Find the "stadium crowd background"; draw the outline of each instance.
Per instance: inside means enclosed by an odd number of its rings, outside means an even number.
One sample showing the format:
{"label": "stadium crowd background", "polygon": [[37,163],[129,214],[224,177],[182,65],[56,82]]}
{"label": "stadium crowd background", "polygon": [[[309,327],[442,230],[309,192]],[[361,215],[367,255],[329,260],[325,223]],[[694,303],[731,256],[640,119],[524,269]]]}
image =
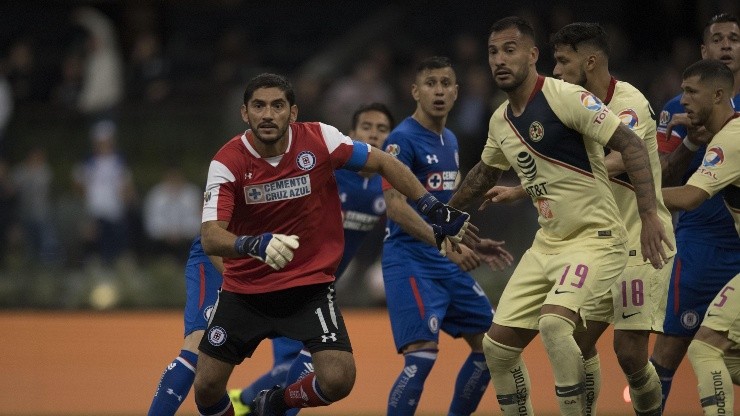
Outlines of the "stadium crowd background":
{"label": "stadium crowd background", "polygon": [[[245,82],[254,75],[267,71],[288,75],[296,89],[300,121],[322,121],[348,132],[351,113],[360,104],[378,100],[389,105],[399,121],[414,111],[410,91],[415,61],[431,55],[450,55],[458,75],[460,95],[447,124],[459,137],[461,170],[465,173],[478,159],[485,140],[488,118],[504,96],[492,84],[485,48],[490,23],[513,13],[529,19],[538,31],[540,73],[550,75],[553,64],[548,35],[572,21],[600,22],[611,36],[611,72],[642,90],[657,111],[679,91],[681,71],[698,58],[702,24],[719,11],[739,14],[740,4],[732,0],[570,1],[386,1],[176,1],[28,1],[5,4],[0,15],[0,308],[174,307],[184,304],[183,265],[199,220],[192,207],[198,209],[210,158],[222,144],[245,128],[238,114]],[[127,232],[108,237],[109,247],[100,250],[87,208],[84,163],[103,142],[112,144],[122,157],[124,168],[101,184],[121,183],[122,200],[107,200],[113,221]],[[484,236],[504,240],[517,259],[530,243],[537,226],[535,210],[526,201],[473,214]],[[373,286],[365,276],[379,250],[380,229],[356,262],[357,278],[350,279],[342,296],[347,304],[361,306],[380,305],[378,298],[362,294]],[[495,273],[479,269],[474,274],[494,302],[513,269]]]}

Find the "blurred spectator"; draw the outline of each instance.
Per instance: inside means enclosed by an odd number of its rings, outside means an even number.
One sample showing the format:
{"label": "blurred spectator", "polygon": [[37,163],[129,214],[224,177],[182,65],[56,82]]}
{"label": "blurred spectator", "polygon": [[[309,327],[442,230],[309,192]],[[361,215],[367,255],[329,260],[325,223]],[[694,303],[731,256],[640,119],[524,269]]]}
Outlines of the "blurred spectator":
{"label": "blurred spectator", "polygon": [[116,37],[116,31],[112,21],[98,10],[87,7],[83,7],[76,10],[73,14],[73,22],[85,29],[89,37],[86,43],[86,51],[83,80],[78,105],[79,109],[94,120],[112,116],[123,95],[123,64]]}
{"label": "blurred spectator", "polygon": [[5,76],[3,66],[0,62],[0,156],[3,156],[5,144],[4,142],[6,129],[14,110],[14,101],[11,87]]}
{"label": "blurred spectator", "polygon": [[73,52],[64,57],[61,68],[61,79],[52,92],[52,102],[66,108],[76,108],[79,98],[82,86],[83,68],[83,60],[79,53]]}
{"label": "blurred spectator", "polygon": [[15,190],[10,175],[9,166],[5,160],[0,159],[0,267],[5,266],[5,260],[8,244],[8,235],[11,228],[16,221],[15,198]]}
{"label": "blurred spectator", "polygon": [[19,104],[29,102],[38,101],[46,97],[43,89],[45,85],[37,67],[36,58],[33,44],[31,40],[27,38],[21,38],[14,41],[10,46],[5,64],[5,75],[11,87],[15,103]]}
{"label": "blurred spectator", "polygon": [[490,69],[481,65],[471,65],[466,68],[465,72],[457,71],[463,74],[463,78],[459,81],[459,95],[453,111],[450,115],[450,128],[455,130],[459,138],[460,148],[459,156],[460,160],[460,167],[463,172],[467,172],[477,161],[477,156],[482,150],[487,136],[488,122],[492,112],[491,101],[491,94]]}
{"label": "blurred spectator", "polygon": [[200,229],[202,204],[202,189],[187,181],[182,171],[178,168],[173,166],[164,173],[162,180],[151,189],[145,199],[143,209],[143,217],[144,227],[148,237],[152,244],[152,255],[165,254],[179,258],[186,254],[193,238],[197,235]]}
{"label": "blurred spectator", "polygon": [[323,110],[324,114],[323,118],[327,123],[336,127],[341,131],[349,131],[353,112],[358,103],[369,102],[393,102],[395,98],[393,90],[386,80],[382,78],[383,71],[373,59],[362,59],[353,66],[353,72],[348,76],[340,79],[330,86],[324,97]]}
{"label": "blurred spectator", "polygon": [[37,146],[30,150],[25,159],[17,166],[13,168],[12,178],[17,196],[17,217],[20,221],[27,250],[27,259],[30,263],[39,261],[43,265],[57,264],[61,259],[61,255],[53,219],[51,189],[53,175],[47,160],[46,150]]}
{"label": "blurred spectator", "polygon": [[163,53],[161,37],[153,31],[145,31],[136,36],[129,61],[128,81],[127,90],[128,94],[136,99],[154,103],[159,102],[169,95],[172,88],[170,78],[170,63]]}
{"label": "blurred spectator", "polygon": [[74,172],[74,181],[84,195],[88,218],[83,231],[84,236],[89,245],[88,250],[100,255],[104,265],[111,266],[128,247],[129,237],[127,230],[127,213],[130,204],[134,202],[136,195],[132,180],[132,176],[126,163],[116,148],[116,124],[109,120],[103,120],[94,124],[91,133],[93,145],[93,153],[88,160],[77,166]]}

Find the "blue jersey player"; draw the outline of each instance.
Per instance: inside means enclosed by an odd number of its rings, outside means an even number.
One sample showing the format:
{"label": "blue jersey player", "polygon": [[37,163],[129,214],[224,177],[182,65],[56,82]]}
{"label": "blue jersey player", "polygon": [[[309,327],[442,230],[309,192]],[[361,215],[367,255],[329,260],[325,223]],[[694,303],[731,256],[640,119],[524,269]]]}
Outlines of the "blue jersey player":
{"label": "blue jersey player", "polygon": [[[676,230],[677,254],[671,277],[663,334],[658,334],[651,359],[661,379],[663,394],[663,407],[670,390],[673,376],[684,357],[691,341],[701,324],[709,304],[724,285],[740,271],[740,242],[735,231],[732,218],[723,202],[724,192],[719,192],[695,209],[679,212]],[[680,101],[681,94],[667,103],[660,115],[658,130],[659,151],[663,154],[663,187],[683,185],[701,164],[710,135],[702,126],[692,126]],[[733,104],[736,112],[740,110],[740,28],[737,17],[727,14],[721,14],[712,18],[705,26],[701,48],[702,58],[720,60],[733,72],[735,82]]]}
{"label": "blue jersey player", "polygon": [[[413,415],[417,407],[425,381],[437,358],[440,329],[454,337],[463,337],[472,348],[458,375],[448,415],[469,415],[476,409],[490,380],[480,341],[492,322],[492,307],[485,293],[466,271],[480,265],[480,257],[466,246],[461,246],[462,254],[447,247],[446,254],[419,238],[428,226],[406,198],[384,183],[388,219],[382,259],[383,276],[389,315],[396,348],[404,357],[404,367],[390,390],[387,415]],[[410,168],[427,190],[441,201],[448,201],[455,189],[459,166],[457,138],[445,125],[449,113],[457,97],[458,87],[455,73],[448,59],[442,56],[425,59],[417,68],[412,94],[417,104],[415,112],[396,127],[385,142],[384,149]]]}
{"label": "blue jersey player", "polygon": [[[376,227],[385,212],[385,205],[381,183],[381,176],[377,174],[369,174],[340,169],[335,171],[342,206],[344,237],[344,254],[336,272],[337,277],[341,276],[360,247],[368,233]],[[274,361],[273,368],[244,389],[231,389],[229,393],[237,416],[248,414],[250,410],[245,404],[251,403],[258,393],[275,385],[289,384],[301,378],[313,370],[310,354],[304,350],[301,343],[285,337],[281,337],[273,339]],[[391,111],[382,103],[371,103],[359,107],[352,116],[352,128],[348,136],[378,148],[384,141],[395,124]],[[287,414],[296,414],[299,409],[290,409]]]}

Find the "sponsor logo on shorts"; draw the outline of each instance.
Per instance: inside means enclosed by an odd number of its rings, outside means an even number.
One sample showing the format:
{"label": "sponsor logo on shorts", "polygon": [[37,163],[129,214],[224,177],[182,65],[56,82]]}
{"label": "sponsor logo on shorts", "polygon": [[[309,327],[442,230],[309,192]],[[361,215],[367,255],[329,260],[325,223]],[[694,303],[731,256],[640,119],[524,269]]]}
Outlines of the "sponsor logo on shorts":
{"label": "sponsor logo on shorts", "polygon": [[680,319],[681,324],[684,328],[689,329],[693,329],[697,327],[699,323],[699,316],[697,312],[693,310],[687,310],[681,314]]}
{"label": "sponsor logo on shorts", "polygon": [[226,341],[227,337],[227,333],[222,327],[218,326],[214,326],[209,330],[208,335],[208,339],[209,343],[215,346],[220,346]]}
{"label": "sponsor logo on shorts", "polygon": [[437,316],[435,315],[431,315],[428,320],[428,326],[431,332],[436,334],[439,330],[439,320]]}
{"label": "sponsor logo on shorts", "polygon": [[305,171],[310,170],[314,168],[316,164],[316,158],[314,154],[309,151],[303,151],[298,154],[296,159],[296,163],[299,168]]}

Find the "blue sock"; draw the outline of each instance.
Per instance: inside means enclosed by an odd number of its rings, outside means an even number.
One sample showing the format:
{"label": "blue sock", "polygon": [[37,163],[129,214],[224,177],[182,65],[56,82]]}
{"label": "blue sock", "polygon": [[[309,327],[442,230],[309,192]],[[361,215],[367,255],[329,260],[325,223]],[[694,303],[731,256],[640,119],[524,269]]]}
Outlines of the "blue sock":
{"label": "blue sock", "polygon": [[148,414],[150,416],[167,416],[175,414],[191,389],[195,375],[195,369],[198,359],[198,354],[185,350],[181,350],[180,355],[167,366],[162,375],[150,407]]}
{"label": "blue sock", "polygon": [[665,409],[665,405],[666,401],[671,389],[672,383],[673,378],[676,370],[672,370],[661,366],[654,361],[651,356],[650,361],[655,368],[657,373],[660,380],[662,393],[662,409]]}
{"label": "blue sock", "polygon": [[471,352],[471,353],[461,368],[456,381],[454,393],[448,416],[464,416],[471,415],[477,408],[491,378],[483,352]]}
{"label": "blue sock", "polygon": [[[228,394],[224,394],[224,396],[217,403],[212,406],[203,408],[205,407],[197,406],[200,415],[209,416],[223,415],[226,414],[226,410],[232,407]],[[227,414],[233,415],[233,411]]]}
{"label": "blue sock", "polygon": [[404,355],[405,366],[393,386],[389,398],[387,416],[410,416],[414,414],[419,402],[425,380],[431,371],[437,357],[437,349],[430,350],[418,350]]}

